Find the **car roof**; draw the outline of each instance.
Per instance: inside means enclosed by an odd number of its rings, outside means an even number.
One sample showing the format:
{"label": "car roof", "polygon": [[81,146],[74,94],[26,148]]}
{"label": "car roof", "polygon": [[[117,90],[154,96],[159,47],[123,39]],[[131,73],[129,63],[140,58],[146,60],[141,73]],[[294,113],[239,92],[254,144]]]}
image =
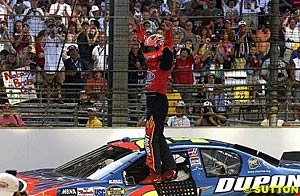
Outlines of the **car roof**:
{"label": "car roof", "polygon": [[[233,144],[225,142],[214,140],[202,138],[198,138],[178,137],[167,137],[166,140],[170,147],[174,146],[175,147],[190,145],[199,145],[204,146],[223,147],[227,147],[239,150],[240,151],[250,154],[250,155],[262,158],[267,161],[276,165],[280,164],[279,163],[279,160],[260,151],[247,147],[237,144]],[[125,148],[132,150],[143,150],[144,148],[144,138],[132,138],[126,137],[119,140],[116,140],[108,143],[108,144]]]}

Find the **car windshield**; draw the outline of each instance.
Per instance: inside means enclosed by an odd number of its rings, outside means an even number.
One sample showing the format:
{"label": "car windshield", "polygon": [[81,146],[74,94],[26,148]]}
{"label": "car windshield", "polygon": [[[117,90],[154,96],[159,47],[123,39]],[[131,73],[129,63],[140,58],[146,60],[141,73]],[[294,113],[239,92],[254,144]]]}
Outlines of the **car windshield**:
{"label": "car windshield", "polygon": [[83,178],[87,178],[88,177],[98,170],[105,167],[106,166],[111,164],[117,160],[122,158],[131,153],[132,153],[132,150],[116,146],[110,145],[105,145],[97,149],[79,157],[56,168],[55,172],[68,176]]}

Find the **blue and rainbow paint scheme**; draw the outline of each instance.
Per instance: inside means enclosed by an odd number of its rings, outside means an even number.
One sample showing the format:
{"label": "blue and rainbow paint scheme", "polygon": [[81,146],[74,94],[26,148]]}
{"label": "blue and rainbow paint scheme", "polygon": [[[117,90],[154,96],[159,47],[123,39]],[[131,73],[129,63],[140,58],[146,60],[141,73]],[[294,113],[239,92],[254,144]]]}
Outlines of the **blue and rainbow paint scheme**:
{"label": "blue and rainbow paint scheme", "polygon": [[[290,195],[298,195],[297,191],[300,186],[300,163],[296,160],[278,160],[258,151],[236,144],[231,144],[207,139],[195,138],[166,138],[178,166],[178,178],[174,181],[161,183],[154,185],[140,185],[137,183],[149,174],[145,162],[145,158],[144,143],[142,138],[123,138],[125,139],[110,142],[103,146],[95,150],[73,160],[55,169],[43,169],[21,172],[17,176],[27,182],[29,196],[36,196],[145,196],[168,195],[206,195],[261,195],[262,192],[271,192],[275,195],[286,195],[288,188],[294,187],[288,191]],[[297,152],[293,152],[295,156],[299,156]]]}

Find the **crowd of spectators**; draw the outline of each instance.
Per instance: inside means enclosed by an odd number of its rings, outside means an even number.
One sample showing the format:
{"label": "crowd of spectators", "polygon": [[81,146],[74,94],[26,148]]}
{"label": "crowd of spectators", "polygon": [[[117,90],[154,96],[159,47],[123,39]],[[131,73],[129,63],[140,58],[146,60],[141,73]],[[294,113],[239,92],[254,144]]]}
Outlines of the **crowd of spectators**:
{"label": "crowd of spectators", "polygon": [[[172,78],[173,91],[179,93],[186,106],[187,114],[191,115],[195,114],[200,116],[194,125],[202,125],[203,117],[208,116],[208,123],[212,125],[221,126],[226,124],[231,102],[224,91],[225,73],[232,71],[243,71],[246,75],[246,83],[249,93],[249,104],[258,102],[258,92],[263,79],[268,83],[270,71],[270,47],[271,31],[270,27],[271,17],[271,1],[267,0],[185,0],[175,0],[153,1],[131,1],[130,14],[133,19],[129,22],[130,36],[130,46],[135,47],[137,40],[135,17],[142,17],[143,25],[147,36],[157,33],[163,35],[163,27],[165,19],[171,21],[173,25],[174,63]],[[293,82],[293,93],[294,103],[299,103],[299,60],[296,52],[299,47],[300,31],[299,33],[300,5],[295,1],[280,1],[280,24],[278,28],[279,34],[279,58],[278,69],[279,95],[286,95],[285,89],[288,80]],[[299,106],[296,104],[293,108],[294,120],[298,121]],[[130,56],[130,61],[142,63],[137,54],[135,59]],[[139,78],[137,73],[129,75],[132,78]],[[200,103],[201,109],[195,110],[196,103]],[[221,85],[221,88],[215,89],[215,85]],[[136,65],[135,70],[141,69]],[[174,116],[174,112],[168,115]],[[169,98],[172,108],[172,102]]]}
{"label": "crowd of spectators", "polygon": [[[215,84],[224,85],[224,72],[235,70],[244,70],[247,75],[247,83],[250,93],[249,99],[255,102],[260,79],[264,79],[267,74],[265,70],[269,68],[269,58],[271,33],[270,28],[270,13],[271,1],[266,0],[130,0],[129,11],[128,82],[129,100],[139,101],[142,97],[141,87],[144,83],[146,66],[137,34],[134,16],[141,16],[147,36],[157,33],[164,34],[163,29],[164,21],[171,21],[173,25],[174,65],[174,70],[171,78],[173,85],[172,91],[180,95],[187,108],[187,114],[201,113],[192,106],[198,103],[202,104],[207,101],[214,105],[214,97],[219,97],[214,89]],[[12,70],[29,65],[32,71],[36,87],[48,89],[44,97],[63,103],[66,98],[79,98],[83,90],[90,101],[103,102],[107,94],[108,46],[107,42],[110,0],[32,0],[28,1],[12,0],[0,0],[0,48],[1,70]],[[300,76],[298,70],[300,62],[292,59],[298,56],[292,52],[298,49],[300,38],[299,23],[300,15],[300,4],[283,0],[280,4],[281,22],[279,29],[280,35],[280,56],[285,64],[293,63],[294,70],[286,70],[288,66],[280,66],[289,73],[283,77],[293,74],[290,78],[293,80],[295,89],[299,88]],[[186,90],[182,87],[195,85],[205,85],[205,88]],[[174,105],[178,100],[176,99],[171,107],[169,116],[175,115]],[[74,95],[62,94],[66,91],[71,91]],[[213,106],[214,112],[218,114],[217,107]],[[225,111],[221,111],[222,115],[226,118]]]}

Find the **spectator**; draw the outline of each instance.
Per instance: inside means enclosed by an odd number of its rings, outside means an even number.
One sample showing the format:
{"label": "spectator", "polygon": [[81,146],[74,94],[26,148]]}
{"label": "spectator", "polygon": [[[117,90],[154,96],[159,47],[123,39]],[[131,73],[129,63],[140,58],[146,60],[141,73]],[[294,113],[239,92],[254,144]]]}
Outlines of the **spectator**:
{"label": "spectator", "polygon": [[93,75],[91,79],[87,80],[87,84],[85,88],[86,91],[92,100],[97,102],[104,103],[107,93],[108,89],[108,85],[107,81],[103,76],[103,72],[97,67],[93,69]]}
{"label": "spectator", "polygon": [[80,95],[78,104],[79,108],[80,111],[84,111],[87,110],[88,107],[92,106],[93,103],[91,102],[90,97],[86,92],[87,91],[83,90],[81,92],[80,90]]}
{"label": "spectator", "polygon": [[225,116],[217,114],[215,114],[213,110],[213,106],[211,102],[209,101],[205,101],[203,104],[203,108],[200,109],[200,113],[199,117],[195,123],[195,126],[198,126],[205,125],[205,124],[203,120],[206,119],[208,123],[208,125],[211,125],[219,127],[224,124],[222,123],[227,121],[227,120]]}
{"label": "spectator", "polygon": [[66,1],[62,0],[58,0],[56,3],[52,4],[51,5],[49,11],[49,15],[54,16],[62,16],[62,23],[66,25],[67,18],[68,19],[71,15],[72,11],[70,5],[64,2]]}
{"label": "spectator", "polygon": [[285,44],[284,61],[289,62],[291,54],[293,50],[295,44],[300,42],[300,38],[298,35],[300,34],[300,30],[298,26],[297,25],[297,21],[293,18],[289,16],[287,16],[283,22],[282,25],[282,29],[284,36]]}
{"label": "spectator", "polygon": [[289,73],[292,83],[292,93],[294,105],[292,107],[294,120],[298,122],[299,120],[300,105],[299,107],[300,99],[300,75],[299,71],[300,67],[300,46],[297,50],[298,53],[297,54],[298,56],[291,61],[290,66],[290,73]]}
{"label": "spectator", "polygon": [[222,55],[224,60],[223,65],[223,69],[226,70],[232,70],[233,66],[233,62],[234,46],[231,40],[233,39],[230,36],[230,31],[226,30],[222,35],[222,39],[220,45],[221,46],[219,52],[221,52]]}
{"label": "spectator", "polygon": [[223,15],[223,13],[221,9],[217,8],[216,7],[216,0],[208,0],[208,8],[203,10],[203,16],[219,16]]}
{"label": "spectator", "polygon": [[33,43],[33,39],[31,35],[29,34],[29,30],[30,28],[28,24],[24,23],[24,24],[20,21],[16,21],[15,24],[15,29],[14,33],[12,37],[12,42],[14,46],[14,47],[18,54],[21,54],[23,49],[28,46],[32,44]]}
{"label": "spectator", "polygon": [[186,108],[185,103],[182,101],[180,101],[175,104],[176,115],[172,116],[169,117],[167,121],[167,125],[170,127],[190,127],[190,121],[186,115],[185,117],[185,112]]}
{"label": "spectator", "polygon": [[90,45],[88,43],[88,31],[90,27],[89,24],[89,22],[84,21],[82,24],[82,28],[77,39],[77,41],[80,57],[86,60],[87,61],[91,61]]}
{"label": "spectator", "polygon": [[57,35],[57,30],[55,24],[51,23],[50,22],[42,40],[45,56],[45,64],[44,68],[46,72],[45,79],[45,81],[47,89],[47,94],[48,98],[50,98],[52,85],[55,84],[57,92],[58,102],[63,104],[61,92],[61,88],[65,79],[65,69],[64,64],[62,58],[62,43],[64,39],[64,37],[63,37],[58,34]]}
{"label": "spectator", "polygon": [[270,23],[271,22],[267,21],[262,25],[262,28],[256,32],[256,38],[255,42],[258,54],[259,54],[263,57],[261,58],[267,58],[264,56],[268,55],[270,48],[270,42],[271,32],[269,28],[270,28]]}
{"label": "spectator", "polygon": [[106,30],[106,23],[105,18],[101,16],[101,11],[102,13],[101,7],[97,6],[98,5],[93,5],[91,8],[89,15],[91,19],[95,19],[99,24],[98,29],[100,32],[104,32],[105,34]]}
{"label": "spectator", "polygon": [[237,22],[236,19],[237,21],[239,14],[240,16],[240,9],[239,4],[237,4],[235,0],[229,0],[226,2],[223,0],[221,0],[221,5],[223,10],[224,16],[225,19],[227,20],[231,23],[235,24]]}
{"label": "spectator", "polygon": [[45,15],[43,10],[39,7],[38,6],[38,0],[31,0],[31,8],[27,8],[24,12],[23,24],[25,21],[30,27],[30,28],[29,32],[31,36],[37,37],[38,33],[44,29],[45,29]]}
{"label": "spectator", "polygon": [[[277,119],[277,123],[276,126],[279,127],[286,127],[291,125],[287,124],[289,123],[281,119]],[[270,115],[266,115],[269,117],[265,119],[261,122],[260,126],[265,127],[270,127],[269,116]]]}
{"label": "spectator", "polygon": [[5,61],[3,63],[3,69],[6,70],[13,70],[19,68],[20,68],[19,60],[18,58],[18,54],[14,52],[10,52],[7,56]]}
{"label": "spectator", "polygon": [[238,24],[238,31],[235,36],[234,40],[235,44],[234,49],[234,57],[235,69],[245,69],[245,67],[246,63],[244,58],[246,53],[247,55],[250,51],[250,46],[253,45],[253,40],[251,36],[252,34],[251,28],[249,27],[245,21],[240,21]]}
{"label": "spectator", "polygon": [[230,104],[231,106],[231,102],[228,97],[228,96],[224,91],[223,87],[220,85],[216,85],[216,86],[214,89],[213,95],[212,93],[211,95],[212,96],[207,98],[211,101],[214,113],[216,116],[216,121],[218,124],[219,125],[225,125],[223,124],[227,122],[227,112],[231,110]]}
{"label": "spectator", "polygon": [[98,67],[101,71],[105,71],[109,68],[107,66],[108,50],[108,46],[105,41],[105,35],[102,31],[101,33],[99,33],[97,38],[98,44],[93,50],[92,53],[92,61],[94,61],[94,67]]}
{"label": "spectator", "polygon": [[[278,97],[280,102],[284,102],[286,101],[287,89],[289,78],[287,70],[289,65],[285,62],[283,60],[281,57],[279,57],[278,62],[278,75],[277,79],[278,83]],[[269,58],[262,62],[260,75],[267,83],[270,82],[270,70],[272,70],[270,60],[270,58]],[[266,97],[268,97],[269,96],[268,91]]]}
{"label": "spectator", "polygon": [[[66,87],[65,85],[66,90],[70,90],[73,92],[78,92],[81,90],[83,90],[88,77],[89,72],[91,69],[91,65],[85,60],[79,57],[78,48],[76,44],[71,44],[73,45],[68,46],[67,50],[68,56],[71,56],[64,62],[65,70],[65,79]],[[74,97],[74,95],[71,96]]]}
{"label": "spectator", "polygon": [[251,28],[258,29],[258,14],[259,14],[261,10],[260,9],[260,5],[258,0],[240,0],[237,6],[241,8],[240,16],[241,15],[243,21],[245,21]]}
{"label": "spectator", "polygon": [[102,122],[98,119],[96,115],[97,109],[94,107],[89,108],[87,109],[89,117],[87,124],[86,122],[86,127],[89,128],[99,128],[103,127],[103,126]]}
{"label": "spectator", "polygon": [[[15,51],[14,47],[13,47],[9,33],[7,26],[7,22],[6,20],[1,18],[1,15],[0,18],[0,50],[6,49],[9,52]],[[0,6],[1,8],[1,3]]]}
{"label": "spectator", "polygon": [[5,20],[6,16],[10,15],[9,14],[13,13],[13,11],[10,6],[6,3],[6,0],[1,0],[0,3],[0,19]]}
{"label": "spectator", "polygon": [[[194,83],[193,70],[193,66],[195,59],[196,54],[199,48],[199,41],[197,41],[197,45],[195,50],[192,54],[190,49],[188,48],[181,48],[179,57],[176,58],[176,61],[173,74],[174,76],[174,83],[178,89],[179,93],[180,92],[181,96],[185,102],[190,104],[191,106],[192,100],[192,93],[193,93],[191,89],[185,89],[183,85],[191,85]],[[200,37],[198,37],[198,40],[200,40]]]}
{"label": "spectator", "polygon": [[145,80],[146,72],[146,66],[144,57],[142,51],[138,42],[134,42],[136,43],[133,43],[131,49],[129,53],[128,66],[128,96],[129,102],[134,104],[135,106],[137,102],[140,102],[139,94],[140,94]]}
{"label": "spectator", "polygon": [[257,90],[257,86],[260,85],[259,78],[260,80],[260,71],[262,62],[261,58],[258,54],[257,52],[257,48],[254,46],[253,45],[250,49],[250,53],[245,56],[246,60],[246,68],[247,80],[247,84],[250,86],[252,98],[252,102],[256,100]]}
{"label": "spectator", "polygon": [[196,44],[196,36],[193,32],[192,29],[193,31],[193,25],[192,21],[188,20],[185,23],[185,28],[183,36],[183,42],[185,42],[187,40],[192,40],[193,44]]}
{"label": "spectator", "polygon": [[25,122],[21,119],[19,115],[13,114],[13,112],[9,103],[5,103],[3,107],[2,108],[3,115],[2,116],[0,119],[0,126],[3,127],[21,127],[25,126]]}
{"label": "spectator", "polygon": [[66,42],[71,43],[77,43],[77,38],[79,34],[78,33],[77,28],[77,24],[74,22],[70,22],[68,26],[69,27],[68,29],[67,38]]}
{"label": "spectator", "polygon": [[[27,185],[22,181],[13,175],[8,173],[0,173],[0,185],[1,183],[0,191],[0,195],[3,196],[21,196],[20,192],[23,192],[24,190],[24,195],[27,195],[25,191],[26,188],[21,190],[20,191],[20,187],[27,187]],[[19,185],[22,183],[23,183],[23,185]]]}

